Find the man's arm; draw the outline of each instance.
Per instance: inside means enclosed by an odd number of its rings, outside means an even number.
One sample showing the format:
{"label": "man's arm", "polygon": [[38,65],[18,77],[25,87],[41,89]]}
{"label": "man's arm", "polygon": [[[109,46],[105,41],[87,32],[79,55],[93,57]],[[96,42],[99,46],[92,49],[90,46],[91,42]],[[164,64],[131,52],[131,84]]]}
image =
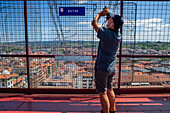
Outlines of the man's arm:
{"label": "man's arm", "polygon": [[98,25],[98,20],[99,20],[101,16],[100,15],[100,11],[93,20],[92,23],[91,23],[95,31],[98,33],[98,31],[100,27],[99,23]]}
{"label": "man's arm", "polygon": [[91,23],[96,32],[98,33],[98,31],[100,27],[100,24],[99,26],[98,22],[101,16],[103,16],[107,15],[110,11],[111,10],[107,9],[107,6],[104,10],[103,8],[103,11],[99,12],[93,20],[92,23]]}

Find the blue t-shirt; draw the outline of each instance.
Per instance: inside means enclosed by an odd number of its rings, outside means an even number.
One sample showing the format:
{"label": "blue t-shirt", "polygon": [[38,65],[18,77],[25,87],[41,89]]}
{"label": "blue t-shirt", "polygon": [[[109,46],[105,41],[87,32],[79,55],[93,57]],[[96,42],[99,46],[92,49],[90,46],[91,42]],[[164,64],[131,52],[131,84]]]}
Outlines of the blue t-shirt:
{"label": "blue t-shirt", "polygon": [[116,71],[116,54],[119,46],[120,40],[121,42],[121,38],[118,34],[118,33],[111,30],[109,30],[104,27],[100,27],[98,31],[97,37],[100,39],[98,47],[98,51],[96,60],[95,65],[95,70],[97,71],[108,72],[112,72]]}

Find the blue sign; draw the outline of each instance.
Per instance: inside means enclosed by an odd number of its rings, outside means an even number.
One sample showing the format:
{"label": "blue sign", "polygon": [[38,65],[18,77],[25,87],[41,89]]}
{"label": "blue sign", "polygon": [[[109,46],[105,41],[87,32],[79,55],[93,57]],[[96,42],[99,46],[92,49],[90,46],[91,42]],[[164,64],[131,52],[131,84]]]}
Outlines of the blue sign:
{"label": "blue sign", "polygon": [[85,7],[59,7],[59,16],[85,16]]}

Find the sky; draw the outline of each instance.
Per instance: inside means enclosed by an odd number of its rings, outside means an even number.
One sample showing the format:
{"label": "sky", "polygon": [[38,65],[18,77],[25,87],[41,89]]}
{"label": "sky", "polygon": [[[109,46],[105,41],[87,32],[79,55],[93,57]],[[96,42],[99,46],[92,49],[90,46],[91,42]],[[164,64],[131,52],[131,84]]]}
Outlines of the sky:
{"label": "sky", "polygon": [[[36,41],[55,41],[59,40],[62,41],[66,40],[71,41],[98,41],[97,35],[91,26],[91,22],[94,16],[99,12],[106,6],[110,8],[111,13],[120,14],[120,2],[114,1],[108,2],[110,1],[54,1],[49,2],[47,1],[27,1],[28,15],[28,31],[29,41],[35,42]],[[122,39],[125,41],[139,41],[143,42],[148,41],[153,41],[170,42],[169,30],[170,26],[170,1],[153,1],[149,2],[143,1],[130,1],[128,2],[124,2],[123,13],[124,22]],[[0,6],[2,9],[0,12],[0,42],[7,42],[24,41],[25,37],[24,36],[25,32],[24,23],[24,17],[23,2],[19,1],[0,1]],[[58,13],[59,7],[85,7],[85,16],[59,16]],[[106,20],[105,17],[101,17],[99,21],[100,26]],[[136,23],[136,29],[134,28]],[[136,21],[134,20],[136,16]]]}

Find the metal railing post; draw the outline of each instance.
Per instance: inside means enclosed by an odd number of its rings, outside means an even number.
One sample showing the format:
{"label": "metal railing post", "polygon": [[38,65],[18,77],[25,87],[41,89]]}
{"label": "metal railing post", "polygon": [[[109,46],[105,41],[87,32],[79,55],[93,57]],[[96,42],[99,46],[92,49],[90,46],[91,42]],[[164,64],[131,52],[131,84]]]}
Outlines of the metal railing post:
{"label": "metal railing post", "polygon": [[28,90],[27,94],[30,94],[30,76],[29,63],[29,52],[28,39],[28,29],[27,16],[27,0],[24,0],[24,18],[25,22],[24,20],[25,24],[25,35],[26,49],[26,54],[27,68],[27,76],[28,86]]}
{"label": "metal railing post", "polygon": [[[120,54],[119,61],[119,70],[118,77],[119,75],[118,80],[118,94],[120,94],[120,88],[121,74],[121,61],[122,55],[121,57],[122,53],[122,36],[123,38],[122,33],[122,26],[120,29],[121,37],[121,39],[119,51],[119,56]],[[121,18],[123,15],[123,0],[121,0]]]}

